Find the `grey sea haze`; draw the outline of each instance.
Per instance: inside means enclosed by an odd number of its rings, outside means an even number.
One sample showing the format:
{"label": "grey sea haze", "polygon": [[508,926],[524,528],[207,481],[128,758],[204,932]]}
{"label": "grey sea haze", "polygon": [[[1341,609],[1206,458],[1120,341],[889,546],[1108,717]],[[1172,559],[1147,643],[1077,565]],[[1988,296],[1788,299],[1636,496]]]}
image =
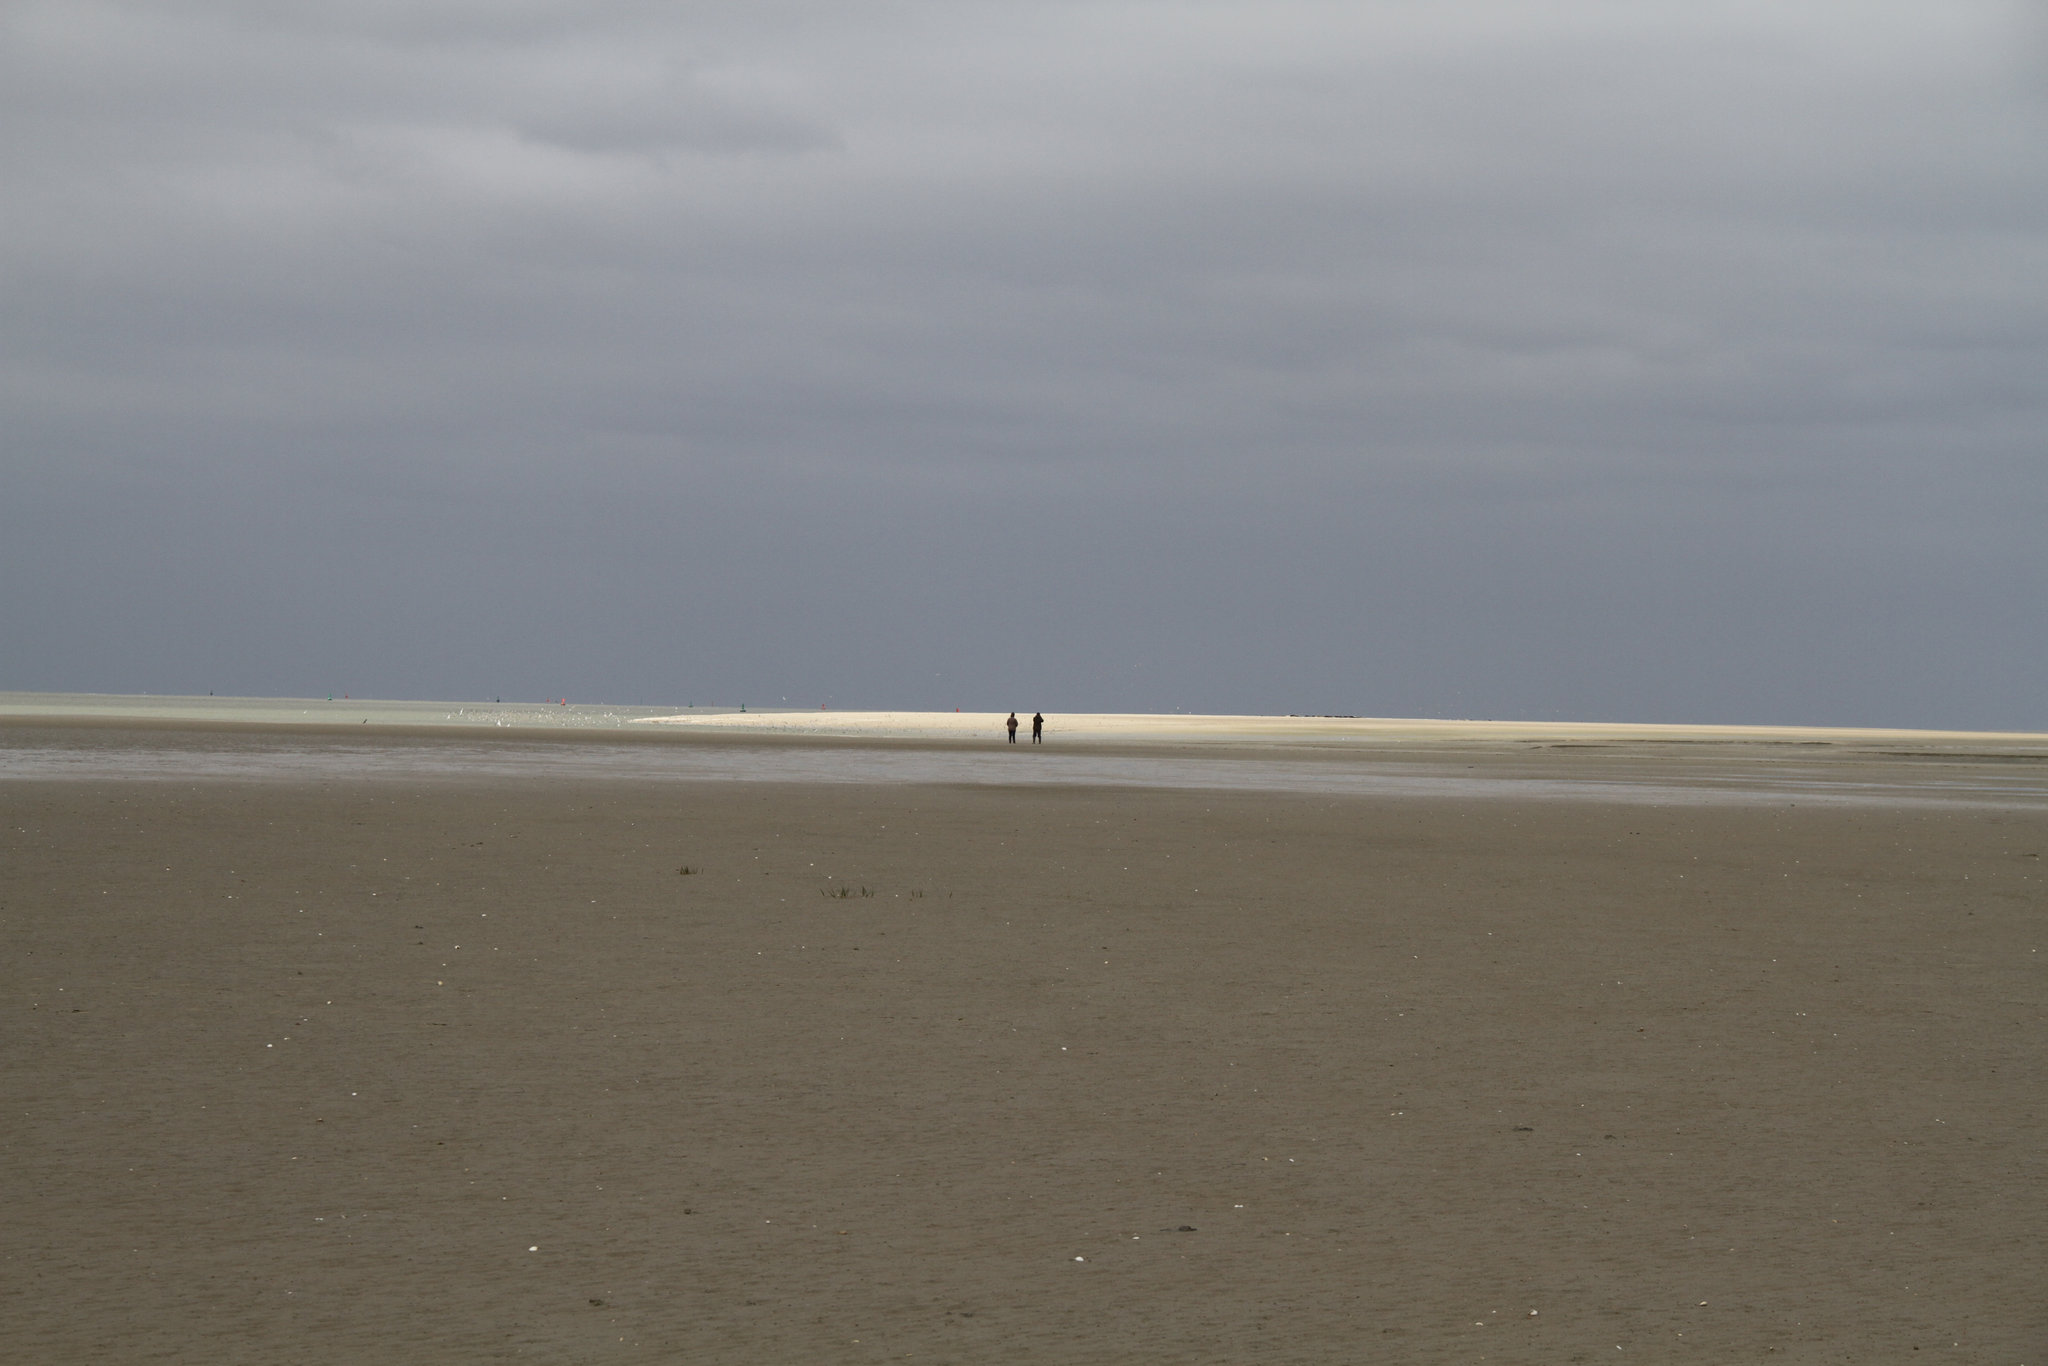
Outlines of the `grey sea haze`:
{"label": "grey sea haze", "polygon": [[592,704],[559,699],[540,702],[489,700],[445,701],[324,696],[315,698],[148,695],[0,691],[0,723],[10,718],[64,717],[135,722],[213,723],[273,726],[355,724],[406,727],[508,727],[565,730],[614,729],[645,717],[741,711],[742,706],[671,704],[647,705]]}

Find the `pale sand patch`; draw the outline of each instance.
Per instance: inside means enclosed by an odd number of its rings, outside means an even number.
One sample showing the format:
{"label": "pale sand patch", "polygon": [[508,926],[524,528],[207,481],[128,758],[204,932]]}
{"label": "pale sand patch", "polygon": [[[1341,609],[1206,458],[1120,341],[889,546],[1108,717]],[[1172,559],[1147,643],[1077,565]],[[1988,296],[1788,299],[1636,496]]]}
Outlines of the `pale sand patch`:
{"label": "pale sand patch", "polygon": [[[2048,749],[2048,734],[1857,728],[1230,715],[1144,714],[1062,714],[1047,716],[1047,740],[1183,743],[1312,744],[1382,744],[1405,741],[1481,744],[1596,742],[1680,742],[1746,744],[1881,744],[1912,743]],[[862,738],[939,739],[1002,739],[1007,712],[825,711],[691,714],[640,718],[632,724],[682,727],[719,732]],[[1020,743],[1029,736],[1031,712],[1020,712]]]}

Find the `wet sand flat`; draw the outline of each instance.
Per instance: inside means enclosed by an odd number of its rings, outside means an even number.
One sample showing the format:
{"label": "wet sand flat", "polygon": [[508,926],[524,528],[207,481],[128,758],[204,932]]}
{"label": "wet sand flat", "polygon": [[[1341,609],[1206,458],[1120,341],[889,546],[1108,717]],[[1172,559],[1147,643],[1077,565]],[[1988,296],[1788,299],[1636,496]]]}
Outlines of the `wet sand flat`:
{"label": "wet sand flat", "polygon": [[2039,1360],[2048,1346],[2043,1272],[2048,817],[2039,806],[1675,804],[977,784],[710,782],[449,776],[279,780],[0,780],[0,929],[5,929],[0,1336],[16,1359],[43,1361],[1156,1361]]}

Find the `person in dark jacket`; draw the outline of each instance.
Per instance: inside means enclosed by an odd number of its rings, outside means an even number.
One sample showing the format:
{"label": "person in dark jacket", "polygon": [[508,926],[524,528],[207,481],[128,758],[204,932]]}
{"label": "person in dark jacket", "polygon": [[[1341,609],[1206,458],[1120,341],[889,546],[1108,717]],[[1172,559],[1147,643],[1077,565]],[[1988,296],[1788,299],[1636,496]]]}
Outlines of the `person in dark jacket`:
{"label": "person in dark jacket", "polygon": [[1041,744],[1045,718],[1041,713],[1035,713],[1033,718],[1031,735],[1033,744]]}
{"label": "person in dark jacket", "polygon": [[1015,744],[1019,722],[1014,710],[1008,717],[1006,724],[1009,743]]}

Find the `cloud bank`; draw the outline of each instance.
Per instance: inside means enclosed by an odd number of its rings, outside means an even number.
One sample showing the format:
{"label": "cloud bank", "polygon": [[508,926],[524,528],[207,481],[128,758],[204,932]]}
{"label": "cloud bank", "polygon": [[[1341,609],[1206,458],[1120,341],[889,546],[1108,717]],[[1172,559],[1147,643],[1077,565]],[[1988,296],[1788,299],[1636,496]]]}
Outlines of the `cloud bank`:
{"label": "cloud bank", "polygon": [[2038,10],[2016,6],[1361,3],[357,4],[326,15],[245,4],[66,4],[10,6],[0,47],[5,502],[0,561],[11,582],[0,687],[752,700],[890,706],[1247,711],[2045,728],[2043,392],[2048,356],[2048,98]]}

